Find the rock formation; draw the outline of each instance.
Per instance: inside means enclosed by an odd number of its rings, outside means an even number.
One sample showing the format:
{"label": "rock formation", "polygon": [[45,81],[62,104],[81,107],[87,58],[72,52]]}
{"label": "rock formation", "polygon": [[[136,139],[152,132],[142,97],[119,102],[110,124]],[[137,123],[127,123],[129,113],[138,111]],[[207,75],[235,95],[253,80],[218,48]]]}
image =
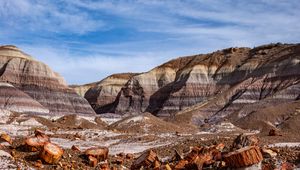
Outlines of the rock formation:
{"label": "rock formation", "polygon": [[0,107],[16,111],[23,112],[48,113],[55,114],[69,114],[74,113],[93,114],[94,112],[86,100],[78,95],[71,89],[67,86],[64,80],[61,76],[54,72],[45,64],[37,61],[14,46],[0,46],[0,83],[1,81],[0,90],[1,91],[0,98]]}
{"label": "rock formation", "polygon": [[[262,110],[275,105],[292,103],[300,99],[300,44],[282,44],[278,43],[274,44],[265,45],[254,48],[229,48],[211,53],[178,58],[161,65],[147,72],[131,76],[120,84],[116,81],[118,85],[117,91],[112,90],[115,86],[114,80],[105,86],[105,95],[100,94],[99,91],[93,91],[93,86],[85,96],[91,104],[97,103],[97,105],[106,107],[96,107],[96,112],[101,113],[109,111],[121,114],[128,113],[137,113],[148,112],[161,117],[169,117],[180,122],[184,119],[195,124],[203,124],[204,120],[211,122],[218,121],[224,118],[229,119],[237,124],[241,124],[243,120],[252,116],[254,121]],[[271,118],[274,125],[279,117]],[[294,113],[295,109],[290,111]],[[114,103],[109,105],[106,103]]]}
{"label": "rock formation", "polygon": [[129,79],[136,75],[135,73],[124,73],[120,74],[115,74],[108,77],[99,82],[88,84],[81,86],[73,86],[73,87],[77,93],[83,95],[88,101],[97,113],[115,112],[115,109],[118,103],[117,99],[120,92],[122,88],[127,83]]}

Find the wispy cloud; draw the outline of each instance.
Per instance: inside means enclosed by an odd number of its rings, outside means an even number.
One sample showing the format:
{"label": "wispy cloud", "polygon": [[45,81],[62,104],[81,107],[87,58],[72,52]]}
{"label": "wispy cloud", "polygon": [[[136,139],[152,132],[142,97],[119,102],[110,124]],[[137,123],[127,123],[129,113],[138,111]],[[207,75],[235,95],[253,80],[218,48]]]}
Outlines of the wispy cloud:
{"label": "wispy cloud", "polygon": [[277,42],[299,42],[300,36],[300,10],[300,4],[298,0],[255,0],[251,1],[235,0],[192,0],[188,1],[176,0],[155,0],[149,1],[139,0],[135,1],[75,0],[70,1],[62,0],[55,1],[49,0],[1,0],[0,5],[0,37],[1,43],[12,43],[20,46],[27,52],[45,62],[65,77],[69,83],[84,83],[98,80],[110,74],[118,72],[134,72],[147,71],[152,67],[170,59],[178,56],[209,52],[221,48],[233,46],[254,46],[266,43]]}
{"label": "wispy cloud", "polygon": [[55,1],[35,0],[2,0],[0,3],[0,16],[2,19],[1,23],[2,27],[8,27],[17,31],[40,32],[48,32],[59,33],[66,32],[79,34],[83,34],[90,31],[94,31],[104,26],[105,25],[103,21],[95,19],[86,12],[73,7],[66,4],[66,2]]}

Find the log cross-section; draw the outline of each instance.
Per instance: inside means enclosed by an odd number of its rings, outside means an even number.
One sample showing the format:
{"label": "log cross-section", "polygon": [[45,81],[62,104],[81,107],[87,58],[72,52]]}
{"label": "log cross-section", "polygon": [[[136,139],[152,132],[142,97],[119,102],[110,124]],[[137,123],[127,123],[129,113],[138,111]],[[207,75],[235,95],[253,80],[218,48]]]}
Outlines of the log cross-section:
{"label": "log cross-section", "polygon": [[99,161],[105,161],[108,157],[108,153],[109,151],[107,147],[94,147],[96,148],[91,148],[86,150],[85,153],[86,156],[91,156],[95,158]]}
{"label": "log cross-section", "polygon": [[62,156],[64,152],[63,151],[60,147],[54,144],[48,142],[46,143],[45,144],[41,153],[40,156],[46,163],[52,164],[57,163]]}
{"label": "log cross-section", "polygon": [[225,155],[224,156],[224,161],[225,161],[227,166],[233,168],[237,168],[244,167],[259,163],[260,162],[263,160],[263,157],[259,147],[255,146],[248,146],[232,152],[231,152]]}

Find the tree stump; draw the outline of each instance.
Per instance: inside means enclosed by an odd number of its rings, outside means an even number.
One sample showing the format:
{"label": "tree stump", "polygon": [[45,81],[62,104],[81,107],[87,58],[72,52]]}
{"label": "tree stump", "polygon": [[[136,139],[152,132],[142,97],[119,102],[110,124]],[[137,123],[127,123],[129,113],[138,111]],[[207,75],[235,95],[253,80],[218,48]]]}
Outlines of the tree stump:
{"label": "tree stump", "polygon": [[46,144],[45,142],[43,149],[40,154],[40,156],[45,162],[49,164],[53,164],[57,163],[62,156],[64,152],[60,147],[54,144],[47,142]]}
{"label": "tree stump", "polygon": [[86,156],[91,156],[95,158],[99,161],[103,161],[107,159],[108,157],[108,153],[109,151],[107,147],[99,147],[95,148],[91,148],[86,150],[85,153]]}
{"label": "tree stump", "polygon": [[255,146],[248,146],[232,152],[231,152],[225,155],[224,156],[224,161],[225,161],[227,166],[231,168],[237,168],[244,167],[259,163],[259,162],[263,160],[263,157],[259,147]]}
{"label": "tree stump", "polygon": [[49,138],[35,137],[30,137],[32,138],[27,138],[24,143],[25,150],[32,152],[36,152],[37,151],[43,147],[45,143],[49,142]]}

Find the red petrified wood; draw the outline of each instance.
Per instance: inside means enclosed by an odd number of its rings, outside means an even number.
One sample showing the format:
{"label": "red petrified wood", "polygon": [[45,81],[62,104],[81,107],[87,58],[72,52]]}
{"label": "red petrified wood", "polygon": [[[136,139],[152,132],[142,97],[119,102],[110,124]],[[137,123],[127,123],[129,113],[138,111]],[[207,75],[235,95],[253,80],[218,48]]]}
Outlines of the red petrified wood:
{"label": "red petrified wood", "polygon": [[224,161],[225,161],[227,166],[233,168],[237,168],[244,167],[259,163],[259,162],[263,160],[263,156],[262,155],[259,147],[255,146],[248,146],[243,148],[229,153],[225,155],[224,156]]}

